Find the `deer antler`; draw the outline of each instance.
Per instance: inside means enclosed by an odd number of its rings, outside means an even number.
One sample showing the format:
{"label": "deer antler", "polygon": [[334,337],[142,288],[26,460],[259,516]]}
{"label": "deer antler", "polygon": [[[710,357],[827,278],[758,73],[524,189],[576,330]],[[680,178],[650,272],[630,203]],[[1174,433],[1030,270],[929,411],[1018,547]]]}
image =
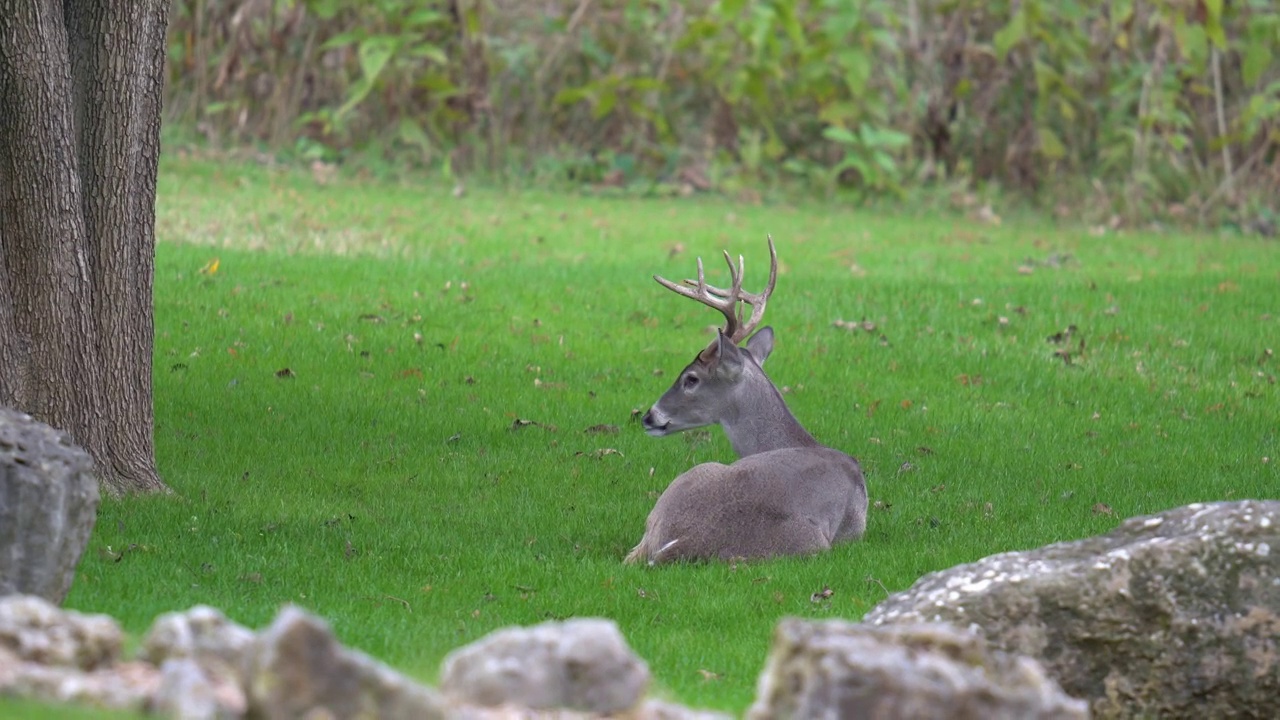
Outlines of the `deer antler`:
{"label": "deer antler", "polygon": [[[730,271],[731,287],[725,290],[706,284],[702,258],[697,259],[697,279],[685,279],[682,285],[656,275],[654,279],[670,290],[720,311],[726,319],[726,325],[722,333],[737,345],[755,330],[763,316],[768,299],[776,284],[778,266],[776,251],[770,234],[768,240],[771,260],[770,275],[766,288],[760,293],[742,292],[742,281],[744,273],[744,259],[740,254],[737,269],[726,250],[724,255]],[[751,305],[752,309],[750,317],[744,322],[741,304]]]}

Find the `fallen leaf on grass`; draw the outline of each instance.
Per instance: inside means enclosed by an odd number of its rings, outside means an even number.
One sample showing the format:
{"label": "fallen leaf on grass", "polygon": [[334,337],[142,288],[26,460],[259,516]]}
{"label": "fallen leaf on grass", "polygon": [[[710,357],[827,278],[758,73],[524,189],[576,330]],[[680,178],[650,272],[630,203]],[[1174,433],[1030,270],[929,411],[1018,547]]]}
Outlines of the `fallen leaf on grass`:
{"label": "fallen leaf on grass", "polygon": [[285,367],[275,372],[275,376],[280,379],[292,379],[296,377],[296,375],[292,369]]}
{"label": "fallen leaf on grass", "polygon": [[821,590],[816,592],[811,595],[810,600],[813,603],[819,603],[823,601],[828,600],[834,595],[834,591],[828,586],[824,586]]}
{"label": "fallen leaf on grass", "polygon": [[579,451],[574,455],[579,456],[588,456],[594,459],[600,459],[609,455],[616,455],[620,457],[625,457],[621,452],[613,448],[601,448],[590,452]]}
{"label": "fallen leaf on grass", "polygon": [[1114,514],[1114,510],[1107,504],[1099,502],[1092,507],[1092,511],[1095,515],[1110,516]]}
{"label": "fallen leaf on grass", "polygon": [[540,427],[550,432],[556,432],[557,428],[553,425],[547,425],[531,420],[520,418],[516,418],[510,427],[510,431],[516,431],[533,426]]}
{"label": "fallen leaf on grass", "polygon": [[877,399],[870,403],[867,408],[865,413],[868,418],[873,417],[875,413],[883,400]]}
{"label": "fallen leaf on grass", "polygon": [[833,322],[833,326],[841,329],[851,331],[862,330],[869,333],[875,332],[878,326],[872,321],[865,319],[858,321],[847,321],[842,319],[838,319]]}
{"label": "fallen leaf on grass", "polygon": [[703,682],[716,681],[722,679],[722,675],[705,669],[699,669],[698,673],[702,676]]}
{"label": "fallen leaf on grass", "polygon": [[618,434],[619,430],[618,426],[610,424],[598,424],[587,428],[583,432],[587,434]]}
{"label": "fallen leaf on grass", "polygon": [[1053,344],[1061,345],[1068,341],[1077,330],[1077,325],[1071,324],[1065,329],[1047,337],[1046,341]]}

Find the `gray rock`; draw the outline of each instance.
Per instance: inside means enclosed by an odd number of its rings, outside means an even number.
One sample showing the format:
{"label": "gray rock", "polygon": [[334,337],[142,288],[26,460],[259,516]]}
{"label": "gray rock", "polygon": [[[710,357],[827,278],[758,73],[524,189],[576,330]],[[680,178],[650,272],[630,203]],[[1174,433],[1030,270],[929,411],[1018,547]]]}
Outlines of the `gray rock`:
{"label": "gray rock", "polygon": [[878,628],[838,621],[813,622],[784,618],[776,628],[768,661],[759,681],[757,699],[748,712],[748,720],[768,720],[774,718],[824,718],[854,720],[912,718],[918,720],[987,720],[1078,719],[1089,718],[1085,702],[1067,697],[1034,660],[989,649],[980,637],[940,624]]}
{"label": "gray rock", "polygon": [[240,671],[244,666],[246,656],[254,640],[254,632],[230,620],[218,609],[201,605],[182,612],[169,613],[159,616],[153,623],[143,640],[140,658],[158,665],[169,659],[192,658],[204,666],[220,665]]}
{"label": "gray rock", "polygon": [[446,717],[446,704],[436,692],[401,675],[364,654],[341,646],[323,620],[288,605],[277,616],[270,627],[260,632],[249,651],[247,663],[248,716],[265,720],[280,720],[306,717],[339,720],[376,717],[382,720],[429,720]]}
{"label": "gray rock", "polygon": [[647,698],[642,704],[636,716],[636,720],[730,720],[733,716],[718,712],[688,708],[677,704]]}
{"label": "gray rock", "polygon": [[604,718],[624,718],[628,720],[732,720],[732,715],[690,709],[682,706],[650,699],[645,701],[636,709],[619,716],[562,709],[547,709],[537,710],[513,705],[483,706],[455,704],[450,706],[447,712],[448,720],[600,720]]}
{"label": "gray rock", "polygon": [[248,708],[244,689],[249,652],[256,637],[252,631],[229,620],[220,610],[207,606],[196,606],[184,612],[166,613],[155,620],[143,640],[139,658],[161,667],[162,681],[151,710],[164,716],[194,720],[242,717]]}
{"label": "gray rock", "polygon": [[73,666],[59,665],[47,665],[20,659],[16,653],[5,647],[0,647],[0,696],[24,698],[49,703],[68,703],[139,712],[145,709],[160,683],[160,673],[155,667],[145,663],[131,662],[119,663],[87,671]]}
{"label": "gray rock", "polygon": [[243,717],[247,709],[247,700],[237,676],[211,676],[202,665],[192,657],[166,659],[160,667],[161,682],[149,704],[148,710],[154,714],[184,720],[232,720]]}
{"label": "gray rock", "polygon": [[441,690],[457,701],[484,706],[511,704],[534,709],[561,708],[612,715],[629,710],[638,704],[649,683],[650,675],[646,664],[632,652],[613,621],[598,619],[573,619],[563,622],[550,622],[527,628],[507,628],[496,631],[474,643],[449,653],[444,662],[441,681]]}
{"label": "gray rock", "polygon": [[29,595],[0,596],[0,648],[8,648],[16,661],[87,670],[109,666],[121,656],[123,638],[122,630],[114,619],[105,615],[88,615],[62,609],[40,597]]}
{"label": "gray rock", "polygon": [[871,625],[944,621],[975,630],[1000,650],[1036,657],[1069,694],[1089,699],[1094,716],[1185,718],[1231,717],[1274,717],[1280,692],[1280,501],[1241,501],[1186,506],[1148,517],[1132,518],[1107,535],[996,556],[921,577],[911,589],[888,598],[863,619]]}
{"label": "gray rock", "polygon": [[65,434],[16,411],[0,407],[0,595],[19,593],[38,595],[56,603],[63,601],[72,584],[75,570],[93,529],[100,496],[90,457]]}

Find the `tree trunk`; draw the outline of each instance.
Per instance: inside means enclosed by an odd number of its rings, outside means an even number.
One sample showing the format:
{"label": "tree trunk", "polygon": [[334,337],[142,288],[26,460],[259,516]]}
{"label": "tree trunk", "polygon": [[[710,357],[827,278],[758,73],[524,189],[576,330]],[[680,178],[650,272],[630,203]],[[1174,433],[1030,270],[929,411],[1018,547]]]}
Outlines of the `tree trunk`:
{"label": "tree trunk", "polygon": [[152,390],[154,231],[154,209],[168,1],[160,0],[117,2],[109,0],[0,0],[0,167],[0,404],[13,406],[67,432],[94,457],[100,481],[112,492],[165,490],[154,463]]}

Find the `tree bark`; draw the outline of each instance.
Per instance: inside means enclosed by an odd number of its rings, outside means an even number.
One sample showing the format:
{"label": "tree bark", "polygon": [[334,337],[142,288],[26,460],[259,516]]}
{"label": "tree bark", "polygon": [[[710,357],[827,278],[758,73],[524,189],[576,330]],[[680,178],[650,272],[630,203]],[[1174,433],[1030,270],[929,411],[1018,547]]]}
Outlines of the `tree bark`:
{"label": "tree bark", "polygon": [[100,481],[112,492],[164,490],[154,463],[152,390],[154,231],[154,208],[168,2],[161,0],[118,2],[109,0],[0,0],[0,129],[0,404],[13,406],[66,431],[93,456]]}

